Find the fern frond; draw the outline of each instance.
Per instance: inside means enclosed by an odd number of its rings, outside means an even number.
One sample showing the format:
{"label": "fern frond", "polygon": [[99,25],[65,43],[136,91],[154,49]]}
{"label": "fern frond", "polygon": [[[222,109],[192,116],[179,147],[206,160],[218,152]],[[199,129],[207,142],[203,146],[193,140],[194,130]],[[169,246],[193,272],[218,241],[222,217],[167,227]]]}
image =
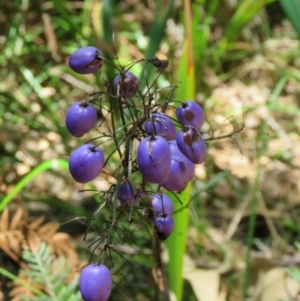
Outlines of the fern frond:
{"label": "fern frond", "polygon": [[45,242],[41,242],[38,250],[32,250],[28,248],[23,250],[22,257],[30,268],[30,270],[20,270],[19,277],[26,278],[31,284],[36,286],[47,295],[42,297],[36,295],[28,294],[28,290],[20,287],[17,290],[17,285],[11,292],[12,301],[63,301],[78,301],[82,300],[79,292],[73,293],[76,289],[78,278],[77,274],[69,284],[67,280],[72,266],[72,262],[68,261],[63,257],[57,257],[51,254],[51,249]]}
{"label": "fern frond", "polygon": [[69,280],[73,279],[76,272],[79,266],[79,260],[70,236],[66,233],[56,231],[59,229],[59,224],[53,222],[49,223],[45,223],[45,216],[41,216],[38,218],[32,219],[28,218],[23,209],[19,206],[16,212],[11,216],[9,210],[6,206],[0,216],[0,250],[2,249],[6,254],[16,262],[24,269],[28,268],[21,257],[22,250],[27,248],[34,252],[40,249],[40,246],[43,240],[49,245],[52,254],[58,257],[64,257],[75,263],[72,266],[72,270],[70,271]]}
{"label": "fern frond", "polygon": [[[54,254],[58,257],[64,257],[70,259],[70,261],[75,262],[78,264],[79,262],[78,256],[72,243],[70,236],[66,233],[56,231],[59,229],[59,224],[54,222],[48,223],[44,223],[44,219],[38,219],[28,223],[24,232],[26,233],[25,238],[24,244],[24,248],[28,248],[34,251],[38,250],[42,241],[46,242],[50,249],[52,254]],[[70,273],[72,278],[78,267],[77,265],[73,265]]]}
{"label": "fern frond", "polygon": [[21,250],[21,244],[24,238],[24,236],[20,228],[24,222],[22,221],[23,215],[23,210],[20,206],[10,221],[10,216],[9,209],[6,207],[0,217],[0,248],[10,257],[17,263],[21,264],[20,260]]}

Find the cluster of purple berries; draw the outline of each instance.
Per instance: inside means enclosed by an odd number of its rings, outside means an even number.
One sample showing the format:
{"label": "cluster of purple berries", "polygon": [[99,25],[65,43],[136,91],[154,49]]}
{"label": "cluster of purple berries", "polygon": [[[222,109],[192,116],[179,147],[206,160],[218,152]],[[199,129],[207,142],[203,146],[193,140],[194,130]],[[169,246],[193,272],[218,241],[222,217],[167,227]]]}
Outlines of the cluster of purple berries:
{"label": "cluster of purple berries", "polygon": [[174,207],[173,203],[171,199],[165,195],[161,194],[154,194],[151,199],[151,204],[153,212],[154,218],[154,226],[156,231],[159,238],[163,240],[167,238],[173,232],[174,226],[174,221],[172,216],[174,211]]}
{"label": "cluster of purple berries", "polygon": [[[118,184],[113,186],[110,202],[114,194],[122,206],[133,205],[138,202],[146,203],[159,239],[163,240],[168,238],[174,230],[174,222],[173,217],[174,207],[170,198],[161,193],[146,190],[145,185],[157,184],[161,188],[174,192],[182,192],[195,175],[195,165],[204,162],[206,155],[206,145],[199,132],[204,120],[204,113],[201,107],[194,101],[188,100],[180,104],[176,109],[177,120],[159,111],[163,104],[144,100],[154,100],[150,96],[150,89],[143,95],[139,88],[139,78],[126,69],[119,72],[108,86],[107,97],[119,105],[122,124],[118,127],[118,131],[122,128],[125,136],[121,143],[125,143],[125,149],[122,153],[116,131],[111,136],[120,155],[123,168],[122,179],[118,178]],[[75,149],[71,154],[69,160],[69,172],[78,183],[86,183],[95,179],[102,172],[105,162],[102,149],[93,143],[88,142]],[[80,290],[84,301],[107,301],[111,291],[111,274],[104,264],[91,264],[83,268],[80,278]],[[85,102],[76,101],[68,110],[66,116],[66,127],[73,136],[81,137],[93,129],[97,123],[97,107],[101,109],[101,104],[96,103],[97,92]],[[94,73],[101,69],[105,60],[101,51],[95,47],[90,46],[79,48],[70,56],[68,64],[73,71],[82,74]],[[136,190],[133,184],[133,175],[136,171],[141,173],[143,180],[140,189]],[[167,66],[166,62],[155,58],[143,60],[156,67]],[[142,107],[135,108],[135,103],[129,101],[137,96],[142,98]],[[134,140],[140,141],[136,151],[128,151]],[[125,111],[130,112],[131,120],[127,122]],[[132,110],[136,110],[134,115]]]}
{"label": "cluster of purple berries", "polygon": [[194,178],[195,170],[195,164],[201,164],[204,160],[206,156],[206,145],[199,132],[199,130],[204,121],[204,113],[202,109],[196,102],[189,100],[180,104],[176,109],[176,115],[179,123],[184,127],[176,133],[176,127],[172,119],[168,116],[162,113],[156,112],[145,122],[145,130],[149,135],[142,140],[139,145],[137,151],[137,160],[140,171],[145,179],[151,183],[159,184],[164,188],[170,191],[177,192],[182,192],[187,186],[189,182]]}

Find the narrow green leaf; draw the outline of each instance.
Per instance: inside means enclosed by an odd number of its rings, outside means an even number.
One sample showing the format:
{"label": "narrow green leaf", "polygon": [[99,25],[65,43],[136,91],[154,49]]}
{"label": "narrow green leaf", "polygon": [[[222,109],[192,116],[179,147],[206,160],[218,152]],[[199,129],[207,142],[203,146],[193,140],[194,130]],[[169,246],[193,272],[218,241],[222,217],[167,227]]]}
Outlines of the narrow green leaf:
{"label": "narrow green leaf", "polygon": [[223,32],[222,37],[219,44],[219,50],[220,54],[224,53],[228,48],[238,37],[241,33],[242,29],[248,24],[258,11],[268,4],[277,1],[275,0],[245,0],[241,1],[236,11],[228,23]]}
{"label": "narrow green leaf", "polygon": [[[51,169],[49,170],[63,169],[68,170],[68,161],[60,159],[52,159],[43,162],[36,167],[20,180],[15,187],[11,190],[9,194],[4,197],[0,204],[0,214],[3,210],[13,199],[25,186],[42,172]],[[92,183],[88,183],[87,186],[91,189],[95,189],[94,185]],[[95,195],[95,199],[100,202],[100,200],[99,196]],[[77,211],[80,212],[84,212],[82,211]]]}
{"label": "narrow green leaf", "polygon": [[[159,0],[161,1],[157,1],[157,7],[154,19],[151,28],[149,36],[149,42],[148,47],[145,54],[145,58],[150,58],[154,56],[159,48],[159,46],[165,34],[165,29],[167,20],[169,17],[172,10],[174,4],[174,0],[169,1],[165,1]],[[150,64],[145,64],[141,74],[140,79],[140,85],[141,91],[146,85],[146,78],[148,81],[150,80],[151,72],[153,68]]]}
{"label": "narrow green leaf", "polygon": [[182,276],[183,266],[183,258],[185,253],[186,247],[186,243],[189,221],[189,207],[186,205],[189,203],[191,196],[191,188],[192,184],[190,182],[185,191],[181,194],[177,196],[182,204],[178,203],[180,202],[170,194],[168,194],[172,199],[175,207],[174,220],[175,225],[174,230],[172,234],[165,243],[168,250],[169,255],[168,270],[168,280],[169,288],[175,295],[178,301],[182,300],[183,288],[183,280]]}
{"label": "narrow green leaf", "polygon": [[297,32],[300,38],[300,24],[299,20],[300,16],[300,2],[297,0],[279,0],[279,2],[289,20]]}
{"label": "narrow green leaf", "polygon": [[59,11],[62,16],[63,16],[65,21],[67,21],[68,24],[70,28],[70,31],[72,31],[76,32],[80,34],[81,32],[81,28],[76,20],[73,16],[76,15],[74,11],[71,14],[69,7],[68,9],[65,5],[66,2],[65,1],[57,0],[52,0],[52,2],[54,5],[57,11]]}
{"label": "narrow green leaf", "polygon": [[114,14],[114,1],[112,0],[103,0],[102,3],[103,3],[102,16],[103,34],[105,41],[112,45],[113,42],[113,30],[112,25]]}
{"label": "narrow green leaf", "polygon": [[[183,280],[182,276],[183,264],[183,259],[186,247],[186,242],[189,223],[189,209],[188,205],[191,198],[192,185],[190,182],[185,191],[178,195],[180,202],[173,196],[169,194],[173,201],[175,208],[174,220],[175,226],[174,231],[166,242],[169,254],[168,273],[169,289],[175,294],[177,301],[181,301],[183,293]],[[190,12],[191,14],[191,5],[189,0],[185,0],[185,7],[186,33],[186,40],[183,54],[180,60],[178,74],[179,87],[177,93],[177,99],[180,101],[184,101],[188,99],[195,99],[195,76],[193,52],[193,41],[191,19]]]}
{"label": "narrow green leaf", "polygon": [[64,160],[58,159],[54,159],[46,161],[45,161],[39,165],[30,172],[19,181],[18,183],[5,198],[1,201],[0,206],[0,213],[9,203],[25,186],[39,174],[44,171],[50,169],[68,169],[68,162]]}
{"label": "narrow green leaf", "polygon": [[3,268],[0,267],[0,274],[1,274],[13,281],[14,281],[19,284],[25,287],[37,295],[40,296],[47,298],[47,295],[30,284],[26,281],[20,278],[8,271]]}

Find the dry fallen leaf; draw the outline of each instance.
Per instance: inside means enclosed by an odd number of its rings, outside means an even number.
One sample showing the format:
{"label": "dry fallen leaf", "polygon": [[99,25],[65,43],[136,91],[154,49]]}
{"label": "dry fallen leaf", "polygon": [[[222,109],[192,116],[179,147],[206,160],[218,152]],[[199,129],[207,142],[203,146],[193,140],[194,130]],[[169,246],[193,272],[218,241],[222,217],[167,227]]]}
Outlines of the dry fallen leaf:
{"label": "dry fallen leaf", "polygon": [[185,279],[189,281],[198,300],[199,301],[226,301],[226,293],[223,291],[219,294],[220,280],[220,275],[218,271],[214,269],[207,270],[196,268],[193,262],[187,255],[184,259],[184,268],[183,275]]}
{"label": "dry fallen leaf", "polygon": [[261,274],[257,283],[257,286],[259,286],[261,293],[261,301],[269,301],[290,300],[295,300],[298,295],[300,290],[300,286],[298,282],[294,279],[288,276],[283,268],[273,268],[265,273]]}

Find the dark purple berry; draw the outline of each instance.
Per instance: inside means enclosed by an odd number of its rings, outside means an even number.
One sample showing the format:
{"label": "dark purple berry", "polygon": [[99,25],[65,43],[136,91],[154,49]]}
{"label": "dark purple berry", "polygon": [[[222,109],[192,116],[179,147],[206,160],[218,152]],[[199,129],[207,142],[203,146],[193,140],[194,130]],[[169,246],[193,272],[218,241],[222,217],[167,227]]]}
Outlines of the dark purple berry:
{"label": "dark purple berry", "polygon": [[194,127],[199,130],[204,122],[204,113],[202,108],[194,101],[188,100],[179,105],[176,110],[176,115],[179,122],[183,125],[190,125]]}
{"label": "dark purple berry", "polygon": [[206,154],[206,147],[205,143],[200,134],[194,127],[190,126],[186,126],[186,128],[182,130],[177,133],[176,140],[179,150],[190,160],[195,164],[199,164],[203,162],[205,160]]}
{"label": "dark purple berry", "polygon": [[117,197],[121,203],[127,205],[131,205],[134,201],[135,203],[135,195],[133,187],[130,181],[127,179],[119,185],[118,194],[117,192]]}
{"label": "dark purple berry", "polygon": [[93,105],[87,102],[82,103],[80,102],[75,102],[68,110],[66,116],[66,124],[67,128],[72,135],[76,137],[80,137],[91,130],[95,125],[97,121],[97,112]]}
{"label": "dark purple berry", "polygon": [[172,200],[167,196],[163,194],[157,193],[158,194],[154,194],[151,201],[152,208],[155,216],[157,216],[163,214],[172,215],[174,211],[174,206]]}
{"label": "dark purple berry", "polygon": [[190,181],[194,178],[195,174],[195,164],[191,161],[179,150],[176,140],[172,140],[168,141],[171,152],[171,156],[182,156],[182,158],[188,169],[189,173],[189,181]]}
{"label": "dark purple berry", "polygon": [[79,287],[82,298],[86,301],[107,301],[111,293],[112,283],[111,275],[109,269],[103,264],[90,264],[85,266],[81,271],[79,282]]}
{"label": "dark purple berry", "polygon": [[102,150],[98,147],[96,147],[91,143],[82,145],[72,152],[69,159],[69,169],[72,176],[77,182],[82,183],[86,183],[95,179],[101,172],[103,167],[104,161],[104,156]]}
{"label": "dark purple berry", "polygon": [[72,70],[78,73],[83,74],[87,74],[94,73],[101,68],[103,64],[102,53],[98,48],[91,46],[88,46],[77,49],[69,58],[68,64]]}
{"label": "dark purple berry", "polygon": [[137,160],[139,169],[143,176],[148,182],[153,183],[162,184],[167,180],[169,173],[171,165],[171,154],[169,146],[167,142],[162,136],[156,136],[152,137],[150,136],[143,139],[140,143],[137,150]]}
{"label": "dark purple berry", "polygon": [[[152,114],[152,121],[151,119],[147,119],[144,125],[145,131],[149,134],[155,133],[153,134],[158,135],[165,137],[168,140],[176,139],[176,128],[174,124],[172,119],[168,116],[162,113],[156,112]],[[153,130],[153,126],[154,124],[154,128]]]}
{"label": "dark purple berry", "polygon": [[187,167],[182,156],[176,156],[176,155],[171,157],[171,167],[168,178],[162,185],[165,189],[176,192],[182,192],[187,187],[189,180],[189,172]]}
{"label": "dark purple berry", "polygon": [[170,215],[161,215],[157,217],[156,217],[154,221],[154,226],[157,233],[158,237],[160,240],[164,240],[168,238],[170,236],[174,229],[174,221],[172,216]]}
{"label": "dark purple berry", "polygon": [[136,94],[138,90],[139,86],[139,78],[132,73],[128,71],[127,72],[120,74],[116,75],[116,76],[113,81],[113,85],[116,92],[120,95],[125,98],[133,98]]}

